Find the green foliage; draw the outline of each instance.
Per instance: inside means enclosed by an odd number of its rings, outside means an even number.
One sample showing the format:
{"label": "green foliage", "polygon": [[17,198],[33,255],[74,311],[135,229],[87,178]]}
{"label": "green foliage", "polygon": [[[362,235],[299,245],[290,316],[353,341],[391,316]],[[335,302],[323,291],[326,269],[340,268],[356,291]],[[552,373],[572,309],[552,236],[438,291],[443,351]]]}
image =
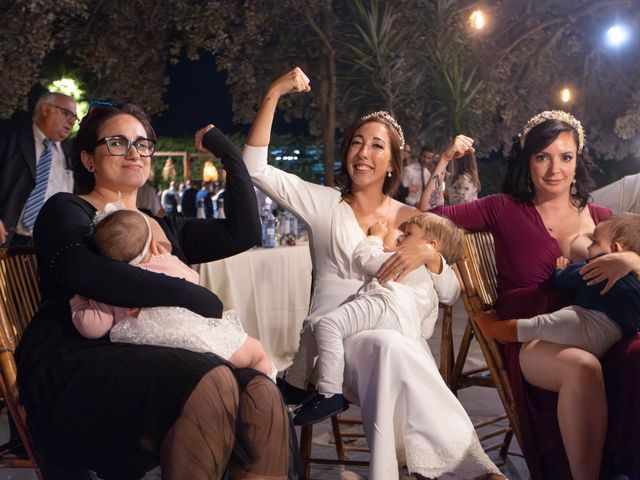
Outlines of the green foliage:
{"label": "green foliage", "polygon": [[[640,76],[640,50],[633,45],[614,53],[602,45],[603,26],[618,18],[627,18],[630,25],[640,25],[640,3],[626,0],[496,0],[482,4],[489,25],[482,31],[473,31],[466,22],[475,3],[464,0],[304,0],[263,0],[259,2],[168,0],[114,0],[107,2],[95,0],[18,0],[0,3],[0,114],[3,118],[26,106],[27,96],[34,85],[46,85],[66,72],[81,80],[88,97],[127,100],[133,97],[151,114],[164,109],[162,96],[168,81],[164,68],[183,54],[196,59],[200,49],[215,53],[217,67],[226,72],[236,122],[251,121],[259,101],[271,81],[297,64],[311,77],[312,93],[284,98],[279,104],[287,119],[297,117],[308,119],[311,134],[333,144],[334,135],[364,112],[383,107],[396,113],[410,143],[442,144],[458,131],[475,136],[480,157],[509,148],[513,136],[530,117],[543,109],[560,108],[570,110],[585,124],[589,148],[596,158],[623,161],[636,157],[640,144],[640,95],[636,89]],[[559,103],[558,91],[567,85],[575,92],[574,102],[566,105]],[[331,170],[333,158],[327,158],[324,167]],[[306,166],[303,175],[313,175]]]}

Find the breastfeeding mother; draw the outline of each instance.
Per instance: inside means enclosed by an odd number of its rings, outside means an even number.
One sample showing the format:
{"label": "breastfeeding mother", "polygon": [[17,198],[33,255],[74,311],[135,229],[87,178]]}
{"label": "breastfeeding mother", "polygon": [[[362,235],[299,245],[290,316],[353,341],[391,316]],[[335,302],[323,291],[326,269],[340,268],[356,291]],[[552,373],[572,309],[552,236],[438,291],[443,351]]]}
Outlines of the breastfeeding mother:
{"label": "breastfeeding mother", "polygon": [[[254,370],[237,370],[215,355],[172,348],[111,343],[107,337],[94,340],[84,338],[73,328],[68,299],[75,294],[122,307],[180,306],[208,317],[221,317],[222,303],[208,290],[180,279],[150,272],[99,256],[88,247],[94,215],[108,203],[120,199],[128,209],[136,210],[136,193],[149,176],[150,158],[155,148],[155,134],[144,112],[133,105],[94,108],[82,121],[75,143],[76,180],[82,195],[56,194],[46,202],[35,224],[34,239],[37,252],[42,300],[39,310],[26,331],[17,350],[18,380],[34,442],[43,459],[43,469],[47,478],[83,478],[79,468],[93,470],[103,479],[136,479],[160,462],[163,479],[221,479],[227,470],[232,478],[286,479],[288,460],[288,416],[274,383]],[[169,217],[161,220],[149,217],[155,241],[187,264],[206,262],[230,256],[254,246],[260,237],[260,226],[253,187],[241,158],[232,143],[216,128],[207,137],[206,147],[221,159],[227,174],[226,199],[230,206],[227,220],[216,220]]]}
{"label": "breastfeeding mother", "polygon": [[[576,260],[586,257],[586,236],[591,233],[598,222],[611,214],[607,209],[588,203],[591,183],[583,127],[574,117],[564,112],[542,112],[530,120],[521,131],[513,145],[501,194],[489,196],[474,202],[452,207],[441,207],[435,210],[470,231],[490,230],[495,240],[498,275],[498,313],[501,318],[525,318],[559,309],[573,303],[573,292],[555,287],[551,280],[557,257],[562,256]],[[523,449],[534,478],[553,478],[598,479],[607,429],[607,400],[602,368],[597,358],[580,349],[539,341],[526,344],[507,344],[505,348],[509,376],[521,420],[524,439]],[[613,391],[608,384],[611,419],[638,418],[636,377],[640,373],[622,353],[619,364],[630,364],[617,373],[622,378],[624,369],[632,376],[615,384]],[[420,208],[425,209],[441,204],[441,180],[447,162],[471,149],[473,140],[460,135],[443,154],[423,195]],[[633,269],[640,272],[640,259],[636,254],[612,256],[605,264],[600,260],[590,263],[588,277],[597,282],[607,278],[613,281]],[[638,429],[636,425],[618,425],[610,433],[617,432],[607,445],[628,435],[626,450],[618,450],[613,457],[615,470],[630,473],[633,448],[637,449]],[[383,278],[420,261],[421,252],[402,248],[384,267]],[[613,350],[637,344],[632,340]]]}

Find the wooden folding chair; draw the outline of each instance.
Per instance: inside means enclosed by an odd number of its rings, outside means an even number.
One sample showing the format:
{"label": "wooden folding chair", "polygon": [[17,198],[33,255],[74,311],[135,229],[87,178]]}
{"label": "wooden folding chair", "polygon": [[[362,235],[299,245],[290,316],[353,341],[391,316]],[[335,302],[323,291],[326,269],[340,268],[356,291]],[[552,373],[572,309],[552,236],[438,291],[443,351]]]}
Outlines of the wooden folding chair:
{"label": "wooden folding chair", "polygon": [[16,365],[14,359],[15,348],[24,330],[36,312],[40,298],[36,262],[35,249],[28,247],[0,248],[0,391],[27,454],[27,458],[20,458],[4,446],[0,446],[0,468],[29,468],[34,469],[39,479],[43,478],[32,448],[26,421],[26,413],[20,401],[16,378]]}
{"label": "wooden folding chair", "polygon": [[[303,480],[310,480],[310,472],[312,464],[367,467],[370,462],[362,460],[353,460],[347,455],[352,452],[368,453],[369,449],[358,444],[351,444],[355,440],[366,438],[361,428],[362,423],[361,419],[344,418],[340,415],[331,417],[332,432],[336,449],[336,459],[332,459],[312,457],[313,425],[301,427],[300,452]],[[447,337],[445,337],[443,328],[443,336],[441,340],[441,373],[447,382],[445,375],[449,375],[453,367],[453,361],[446,352],[451,350],[444,345],[452,344],[452,334],[450,329]],[[444,325],[452,325],[452,307],[447,305],[439,305],[443,310]],[[352,428],[346,431],[342,427]]]}
{"label": "wooden folding chair", "polygon": [[[481,441],[503,435],[501,442],[485,447],[485,451],[499,450],[501,458],[505,459],[513,434],[522,446],[522,436],[512,393],[505,368],[501,345],[492,339],[486,339],[471,317],[476,314],[493,308],[497,298],[497,273],[493,238],[489,231],[465,234],[463,257],[456,265],[462,290],[461,295],[469,317],[455,362],[452,362],[453,354],[453,343],[447,345],[447,352],[440,355],[448,357],[448,364],[454,366],[444,377],[455,394],[460,389],[472,386],[482,386],[496,388],[505,410],[505,415],[483,419],[475,424],[476,429],[484,428],[506,419],[510,424],[506,427],[502,427],[479,436]],[[478,342],[486,362],[486,367],[463,371],[471,342],[474,336]],[[452,338],[452,334],[443,332],[443,338]],[[444,324],[443,329],[451,330],[451,325]]]}

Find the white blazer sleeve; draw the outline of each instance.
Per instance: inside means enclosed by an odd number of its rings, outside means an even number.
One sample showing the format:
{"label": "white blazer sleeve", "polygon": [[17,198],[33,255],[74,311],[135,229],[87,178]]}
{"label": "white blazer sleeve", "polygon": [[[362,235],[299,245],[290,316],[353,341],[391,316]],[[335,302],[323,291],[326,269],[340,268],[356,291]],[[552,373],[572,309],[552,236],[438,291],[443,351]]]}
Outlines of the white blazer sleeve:
{"label": "white blazer sleeve", "polygon": [[447,305],[452,305],[458,298],[460,294],[460,285],[456,275],[452,268],[447,263],[442,257],[443,267],[441,274],[435,274],[427,269],[433,281],[434,287],[438,295],[439,301]]}
{"label": "white blazer sleeve", "polygon": [[244,145],[243,158],[254,185],[286,209],[292,212],[307,224],[312,224],[315,217],[327,214],[331,206],[340,199],[340,193],[335,189],[305,181],[295,175],[287,173],[267,164],[268,147],[256,147]]}

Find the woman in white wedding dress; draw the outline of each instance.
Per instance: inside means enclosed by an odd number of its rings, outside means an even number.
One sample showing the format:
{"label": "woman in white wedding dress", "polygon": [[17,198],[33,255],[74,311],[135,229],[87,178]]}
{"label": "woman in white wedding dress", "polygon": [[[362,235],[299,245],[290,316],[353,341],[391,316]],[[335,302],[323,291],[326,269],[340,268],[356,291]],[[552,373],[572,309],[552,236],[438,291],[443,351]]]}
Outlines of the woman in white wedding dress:
{"label": "woman in white wedding dress", "polygon": [[[380,220],[386,222],[391,230],[415,214],[417,210],[394,200],[389,196],[400,181],[402,160],[401,149],[403,142],[398,124],[374,118],[361,121],[344,135],[347,142],[342,155],[346,184],[339,190],[307,182],[268,165],[267,152],[273,118],[279,97],[288,93],[310,91],[309,80],[300,69],[296,68],[273,83],[267,92],[249,134],[243,155],[252,180],[257,187],[304,221],[308,227],[313,267],[313,293],[309,315],[304,324],[315,321],[352,297],[363,284],[364,279],[355,274],[351,259],[354,248],[365,236],[369,227]],[[398,460],[405,461],[410,472],[432,479],[450,471],[463,478],[504,478],[483,451],[467,414],[443,381],[426,342],[408,339],[398,332],[375,330],[359,333],[345,340],[345,396],[361,406],[364,429],[371,452],[370,480],[388,480],[399,478]],[[460,144],[450,146],[458,155],[465,153]]]}

